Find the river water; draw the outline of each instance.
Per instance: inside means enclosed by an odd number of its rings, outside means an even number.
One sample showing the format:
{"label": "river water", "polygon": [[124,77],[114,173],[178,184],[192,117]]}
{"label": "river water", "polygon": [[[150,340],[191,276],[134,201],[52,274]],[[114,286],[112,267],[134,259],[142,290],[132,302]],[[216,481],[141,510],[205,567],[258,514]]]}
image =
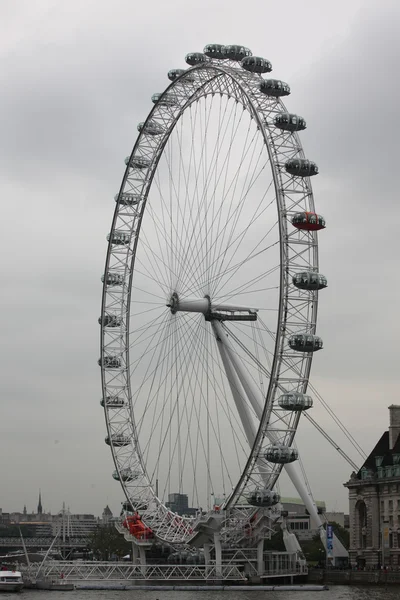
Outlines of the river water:
{"label": "river water", "polygon": [[295,591],[259,591],[255,588],[244,591],[151,591],[140,590],[136,591],[100,591],[78,590],[71,592],[56,592],[33,590],[24,590],[20,597],[13,594],[2,594],[1,599],[10,598],[24,600],[311,600],[400,600],[400,585],[383,587],[369,586],[362,587],[350,586],[331,586],[328,591],[315,592]]}

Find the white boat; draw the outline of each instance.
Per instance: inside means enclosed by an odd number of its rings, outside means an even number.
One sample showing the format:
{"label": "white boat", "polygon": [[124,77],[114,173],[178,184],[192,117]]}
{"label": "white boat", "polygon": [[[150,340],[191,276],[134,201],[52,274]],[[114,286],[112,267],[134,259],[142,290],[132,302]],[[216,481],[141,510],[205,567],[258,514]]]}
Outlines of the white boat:
{"label": "white boat", "polygon": [[18,571],[0,570],[0,592],[17,592],[21,590],[24,585],[21,572]]}

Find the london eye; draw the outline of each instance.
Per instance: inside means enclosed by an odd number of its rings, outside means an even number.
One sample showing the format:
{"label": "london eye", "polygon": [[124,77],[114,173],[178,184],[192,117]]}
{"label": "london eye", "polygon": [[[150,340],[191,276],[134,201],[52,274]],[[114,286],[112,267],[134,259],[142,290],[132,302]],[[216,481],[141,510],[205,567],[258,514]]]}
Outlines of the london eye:
{"label": "london eye", "polygon": [[[286,109],[282,99],[290,94],[289,84],[271,77],[272,64],[241,46],[212,44],[186,56],[187,69],[171,69],[167,89],[152,96],[152,107],[145,121],[139,123],[137,139],[127,158],[109,233],[100,316],[102,400],[107,428],[106,443],[110,446],[115,466],[113,476],[122,486],[130,509],[139,515],[147,531],[163,542],[192,544],[209,515],[220,515],[220,530],[232,544],[239,544],[250,522],[264,514],[272,521],[280,500],[276,485],[284,468],[302,496],[307,495],[296,469],[298,454],[294,438],[303,413],[313,407],[307,391],[313,354],[323,347],[317,332],[318,292],[328,285],[318,266],[318,230],[325,229],[325,219],[316,212],[310,178],[318,174],[318,167],[303,151],[298,132],[306,128],[306,119]],[[168,498],[175,492],[189,495],[191,507],[184,516],[173,511]]]}

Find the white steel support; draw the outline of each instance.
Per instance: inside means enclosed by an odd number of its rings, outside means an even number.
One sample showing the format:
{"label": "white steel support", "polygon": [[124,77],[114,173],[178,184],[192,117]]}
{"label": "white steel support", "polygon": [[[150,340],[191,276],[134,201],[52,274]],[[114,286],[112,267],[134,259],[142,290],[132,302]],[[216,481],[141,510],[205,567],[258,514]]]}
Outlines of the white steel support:
{"label": "white steel support", "polygon": [[239,416],[243,425],[244,431],[250,447],[253,446],[256,436],[256,428],[244,395],[243,390],[236,371],[234,370],[225,346],[222,341],[217,328],[218,323],[216,321],[212,321],[212,325],[217,341],[217,345],[224,367],[230,387]]}
{"label": "white steel support", "polygon": [[204,314],[208,312],[210,305],[208,298],[186,298],[184,299],[176,299],[176,303],[175,310],[177,311],[192,312],[196,312]]}
{"label": "white steel support", "polygon": [[222,578],[222,546],[221,544],[220,533],[215,531],[214,536],[215,560],[216,576]]}
{"label": "white steel support", "polygon": [[167,306],[171,308],[173,312],[196,312],[205,314],[211,311],[220,311],[233,313],[238,312],[243,312],[251,314],[256,314],[259,310],[256,308],[233,304],[217,304],[211,303],[209,297],[197,298],[191,297],[179,298],[178,294],[174,293],[171,298]]}
{"label": "white steel support", "polygon": [[319,528],[323,527],[322,521],[318,513],[317,507],[311,494],[300,475],[299,475],[297,467],[295,463],[285,464],[285,469],[290,479],[295,487],[301,498],[306,508],[310,514],[310,516],[315,527]]}
{"label": "white steel support", "polygon": [[132,543],[132,563],[134,564],[138,564],[139,554],[138,546],[133,542]]}
{"label": "white steel support", "polygon": [[139,546],[139,557],[141,568],[142,575],[145,576],[146,574],[146,556],[145,549],[143,546]]}
{"label": "white steel support", "polygon": [[207,572],[210,567],[210,562],[211,558],[210,551],[210,544],[208,543],[204,543],[203,548],[204,552],[205,566]]}
{"label": "white steel support", "polygon": [[[261,420],[263,409],[264,399],[261,393],[250,378],[223,328],[219,322],[213,321],[214,330],[218,335],[220,342],[224,347],[229,358],[237,374],[245,392],[259,420]],[[298,473],[295,464],[291,463],[283,465],[288,475],[304,503],[313,521],[318,528],[324,527],[318,513],[317,508],[313,499],[307,488]],[[267,435],[272,443],[277,441],[272,431],[267,431]]]}
{"label": "white steel support", "polygon": [[[235,377],[234,370],[259,420],[262,418],[264,399],[261,393],[250,378],[222,326],[220,322],[214,320],[212,323],[220,351],[225,352],[227,361],[233,368],[231,370],[233,379]],[[289,463],[284,465],[285,470],[303,502],[310,515],[315,527],[319,530],[321,541],[326,549],[326,538],[324,524],[318,512],[317,507],[311,493],[307,488],[303,479],[299,474],[297,465],[294,463]],[[339,540],[334,535],[334,547],[333,552],[334,556],[348,556],[347,552]],[[276,443],[276,437],[273,431],[267,431],[266,434],[271,443]],[[243,399],[241,398],[241,402],[243,405]]]}
{"label": "white steel support", "polygon": [[248,374],[233,347],[228,337],[219,321],[213,320],[213,326],[214,330],[217,335],[217,339],[224,347],[231,363],[234,368],[246,394],[259,420],[261,420],[263,409],[264,399],[252,380],[248,376]]}
{"label": "white steel support", "polygon": [[260,539],[257,545],[257,568],[258,576],[261,577],[264,575],[265,566],[264,563],[264,538]]}

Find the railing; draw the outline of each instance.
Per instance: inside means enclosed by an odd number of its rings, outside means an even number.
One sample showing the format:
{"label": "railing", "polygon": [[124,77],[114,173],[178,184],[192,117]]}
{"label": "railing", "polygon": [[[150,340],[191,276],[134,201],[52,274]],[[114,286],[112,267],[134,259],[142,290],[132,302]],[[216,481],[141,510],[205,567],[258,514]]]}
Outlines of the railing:
{"label": "railing", "polygon": [[[243,581],[249,576],[257,576],[257,564],[253,559],[238,556],[217,566],[214,560],[208,565],[148,565],[134,564],[127,562],[69,561],[47,561],[40,570],[40,578],[47,578],[53,580],[61,579],[71,582],[121,582],[150,580],[163,582],[184,581]],[[261,574],[262,579],[301,575],[307,573],[307,568],[290,560],[284,560],[284,553],[277,553],[269,557],[274,556],[274,561],[265,564],[265,571]],[[32,564],[29,570],[25,564],[19,566],[25,577],[35,580],[38,576],[39,564]]]}
{"label": "railing", "polygon": [[[90,538],[84,537],[70,537],[64,541],[58,537],[53,546],[55,548],[80,548],[87,547]],[[29,538],[24,538],[24,543],[27,548],[48,548],[51,544],[54,538],[50,537],[33,537]],[[0,547],[7,547],[22,548],[21,537],[0,538]]]}
{"label": "railing", "polygon": [[[195,581],[205,581],[220,580],[241,581],[246,578],[236,565],[223,565],[220,570],[213,564],[207,567],[203,565],[134,565],[130,563],[100,562],[48,561],[43,566],[40,572],[40,578],[57,579],[72,582],[92,582],[101,581],[120,582],[145,580],[176,581],[188,580]],[[20,569],[26,577],[36,578],[38,567],[31,566],[29,571],[26,565],[20,565]]]}

